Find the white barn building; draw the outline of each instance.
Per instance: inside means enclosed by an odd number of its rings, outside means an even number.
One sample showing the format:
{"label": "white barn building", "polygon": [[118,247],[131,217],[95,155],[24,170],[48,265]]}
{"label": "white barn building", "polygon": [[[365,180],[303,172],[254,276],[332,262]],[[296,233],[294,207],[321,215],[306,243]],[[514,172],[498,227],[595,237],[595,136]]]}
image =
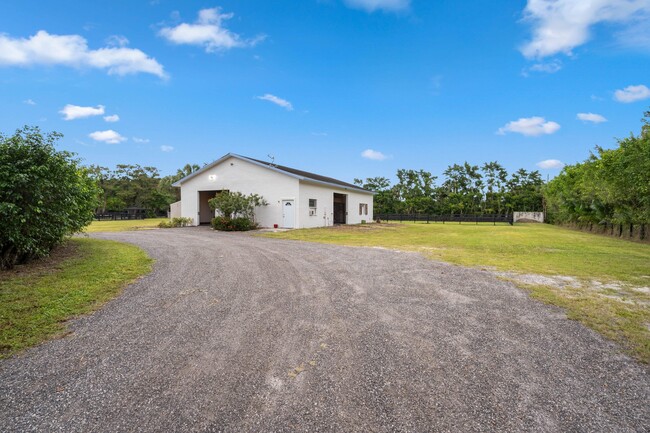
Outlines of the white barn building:
{"label": "white barn building", "polygon": [[354,224],[373,221],[373,193],[354,185],[331,178],[230,153],[173,184],[181,189],[181,201],[173,204],[171,208],[171,217],[191,217],[194,225],[208,224],[216,214],[208,206],[208,201],[221,191],[240,192],[244,194],[258,194],[268,202],[268,206],[258,207],[255,212],[256,222],[263,227],[304,228],[331,226],[335,224]]}

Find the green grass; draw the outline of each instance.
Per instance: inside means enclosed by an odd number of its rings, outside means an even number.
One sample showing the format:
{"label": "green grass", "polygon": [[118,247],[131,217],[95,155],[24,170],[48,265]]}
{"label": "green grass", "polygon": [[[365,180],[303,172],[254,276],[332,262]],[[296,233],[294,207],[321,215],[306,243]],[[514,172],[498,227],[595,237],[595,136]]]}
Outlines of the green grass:
{"label": "green grass", "polygon": [[[650,286],[650,245],[586,233],[544,224],[493,225],[489,224],[404,224],[345,226],[333,228],[307,229],[265,234],[270,237],[356,246],[369,246],[420,252],[430,258],[460,265],[524,274],[571,276],[577,278],[577,283],[567,288],[551,286],[518,284],[530,291],[532,296],[545,302],[565,308],[569,317],[578,320],[621,344],[640,360],[650,363],[650,294],[642,291]],[[593,280],[619,286],[601,287],[593,284]]]}
{"label": "green grass", "polygon": [[142,275],[150,272],[153,262],[143,250],[131,245],[111,241],[81,238],[68,240],[65,246],[54,251],[50,258],[9,271],[0,271],[0,358],[4,357],[53,337],[64,335],[66,331],[65,321],[78,315],[92,312],[119,294],[124,287]]}
{"label": "green grass", "polygon": [[168,221],[168,218],[148,218],[150,219],[138,220],[128,220],[106,221],[93,221],[86,229],[86,233],[105,232],[114,232],[151,229],[158,228],[158,224],[163,221]]}

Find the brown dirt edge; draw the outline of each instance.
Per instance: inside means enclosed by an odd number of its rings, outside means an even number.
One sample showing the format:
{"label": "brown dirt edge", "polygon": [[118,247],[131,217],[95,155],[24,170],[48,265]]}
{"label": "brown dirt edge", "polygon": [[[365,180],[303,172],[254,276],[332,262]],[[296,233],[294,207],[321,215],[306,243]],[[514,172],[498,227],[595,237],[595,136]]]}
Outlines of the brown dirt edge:
{"label": "brown dirt edge", "polygon": [[6,270],[0,270],[0,281],[12,278],[19,277],[40,276],[53,273],[61,269],[62,264],[72,259],[79,257],[78,251],[79,246],[71,242],[65,241],[64,243],[54,248],[48,256],[31,261],[25,264],[17,265],[14,268]]}

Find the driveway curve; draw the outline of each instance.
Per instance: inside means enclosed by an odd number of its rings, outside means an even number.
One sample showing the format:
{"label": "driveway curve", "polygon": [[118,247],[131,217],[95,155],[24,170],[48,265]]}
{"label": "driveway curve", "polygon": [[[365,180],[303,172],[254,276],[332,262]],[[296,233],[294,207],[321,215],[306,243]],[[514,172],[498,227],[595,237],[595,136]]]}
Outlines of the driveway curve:
{"label": "driveway curve", "polygon": [[75,432],[306,431],[386,432],[403,431],[646,431],[650,425],[650,369],[627,358],[615,345],[565,316],[561,310],[531,300],[524,292],[486,272],[430,261],[417,254],[369,248],[355,248],[259,238],[241,234],[219,233],[203,228],[99,234],[95,237],[135,243],[157,259],[153,272],[127,288],[122,295],[96,313],[71,322],[71,335],[46,343],[0,363],[0,430],[8,432],[55,431]]}

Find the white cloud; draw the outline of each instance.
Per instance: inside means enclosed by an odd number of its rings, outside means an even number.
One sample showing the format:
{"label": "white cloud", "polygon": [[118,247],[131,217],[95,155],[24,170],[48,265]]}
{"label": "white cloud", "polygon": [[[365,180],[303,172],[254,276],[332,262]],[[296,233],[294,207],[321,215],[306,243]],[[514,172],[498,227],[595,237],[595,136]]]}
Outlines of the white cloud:
{"label": "white cloud", "polygon": [[549,62],[543,63],[545,62],[534,64],[528,68],[531,71],[547,73],[551,73],[550,74],[558,72],[562,67],[562,62],[556,59]]}
{"label": "white cloud", "polygon": [[349,7],[366,10],[368,12],[372,12],[379,10],[394,12],[408,9],[410,5],[410,0],[343,0]]}
{"label": "white cloud", "polygon": [[50,66],[59,65],[77,68],[89,67],[106,70],[110,74],[123,75],[139,73],[149,73],[164,78],[165,74],[163,66],[140,50],[122,47],[107,47],[89,51],[86,39],[78,35],[52,35],[42,30],[27,39],[23,38],[12,38],[0,33],[0,66],[22,66],[45,65]]}
{"label": "white cloud", "polygon": [[198,45],[204,47],[207,52],[212,52],[240,47],[253,46],[264,39],[264,36],[258,36],[252,39],[244,39],[239,35],[231,31],[224,27],[224,21],[231,19],[235,14],[229,13],[221,13],[221,9],[217,7],[209,9],[203,9],[199,11],[197,20],[194,24],[182,23],[174,27],[164,27],[159,31],[159,35],[176,44]]}
{"label": "white cloud", "polygon": [[102,115],[105,113],[105,107],[102,105],[98,105],[97,107],[79,106],[67,104],[59,113],[64,115],[64,120],[71,120],[88,117]]}
{"label": "white cloud", "polygon": [[599,114],[591,113],[578,113],[577,116],[578,119],[581,120],[588,122],[597,123],[602,123],[607,121],[607,119],[603,116]]}
{"label": "white cloud", "polygon": [[124,47],[128,45],[129,44],[129,40],[125,37],[121,35],[112,35],[106,39],[106,43],[108,46],[115,47]]}
{"label": "white cloud", "polygon": [[497,132],[498,134],[503,135],[508,132],[513,132],[522,134],[528,136],[537,136],[545,134],[551,134],[560,129],[560,125],[558,123],[551,121],[546,121],[544,117],[535,116],[528,118],[521,118],[515,121],[508,122],[505,126],[501,127]]}
{"label": "white cloud", "polygon": [[379,161],[385,160],[389,157],[379,151],[376,151],[372,149],[365,149],[361,154],[362,158]]}
{"label": "white cloud", "polygon": [[166,152],[170,152],[174,150],[174,147],[172,146],[167,145],[163,145],[161,146],[160,147],[161,151]]}
{"label": "white cloud", "polygon": [[24,100],[23,103],[29,105],[36,105],[36,102],[35,101],[31,99],[26,99],[28,100]]}
{"label": "white cloud", "polygon": [[521,52],[528,58],[542,58],[561,53],[570,54],[573,49],[589,41],[591,27],[600,23],[622,23],[636,25],[641,21],[647,22],[650,11],[650,2],[646,0],[528,0],[524,13],[525,20],[532,23],[533,31],[532,39],[521,48]]}
{"label": "white cloud", "polygon": [[625,103],[629,103],[641,100],[650,98],[650,90],[647,86],[643,85],[632,85],[622,89],[616,90],[614,94],[614,99],[620,102]]}
{"label": "white cloud", "polygon": [[112,115],[104,116],[103,118],[106,122],[110,122],[110,123],[114,122],[118,122],[120,120],[119,115],[116,114]]}
{"label": "white cloud", "polygon": [[293,109],[291,102],[271,94],[264,94],[266,95],[255,97],[258,99],[268,101],[286,109],[291,112]]}
{"label": "white cloud", "polygon": [[132,138],[135,143],[148,143],[151,141],[147,138],[143,138],[133,137]]}
{"label": "white cloud", "polygon": [[564,167],[565,165],[562,161],[554,159],[551,159],[547,160],[541,161],[536,164],[539,168],[544,169],[560,169]]}
{"label": "white cloud", "polygon": [[89,137],[96,141],[104,142],[110,144],[117,144],[121,142],[126,141],[127,139],[114,130],[106,130],[104,131],[97,131],[90,134],[89,133]]}

